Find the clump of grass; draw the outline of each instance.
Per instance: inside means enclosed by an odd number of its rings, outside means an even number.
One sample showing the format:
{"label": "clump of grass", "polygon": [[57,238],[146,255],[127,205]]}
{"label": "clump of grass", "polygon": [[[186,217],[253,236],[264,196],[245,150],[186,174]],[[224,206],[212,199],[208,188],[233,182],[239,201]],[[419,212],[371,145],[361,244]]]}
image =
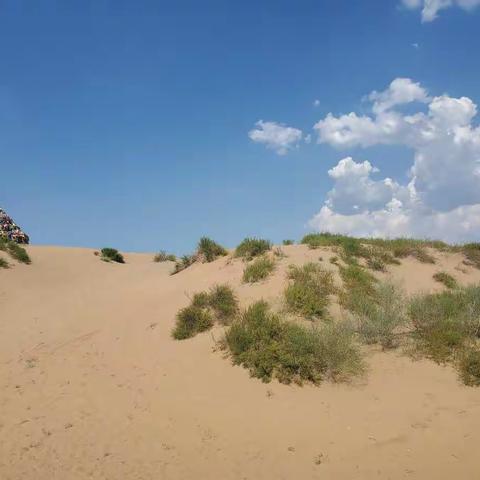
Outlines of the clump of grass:
{"label": "clump of grass", "polygon": [[199,307],[194,305],[190,305],[180,310],[177,315],[176,325],[172,332],[173,338],[179,340],[190,338],[201,332],[208,330],[213,326],[213,319],[209,310],[205,308]]}
{"label": "clump of grass", "polygon": [[294,245],[295,243],[295,241],[290,239],[286,239],[282,241],[282,244],[285,246]]}
{"label": "clump of grass", "polygon": [[272,259],[267,256],[262,256],[256,258],[253,262],[246,266],[243,273],[243,281],[246,283],[254,283],[264,279],[268,277],[273,271],[275,267],[275,263],[273,259]]}
{"label": "clump of grass", "polygon": [[460,359],[458,365],[459,374],[461,379],[465,385],[472,386],[480,386],[480,349],[473,347],[467,347],[461,354]]}
{"label": "clump of grass", "polygon": [[0,238],[0,250],[7,252],[13,259],[18,261],[18,262],[26,264],[30,264],[31,260],[25,248],[21,247],[20,245],[15,242]]}
{"label": "clump of grass", "polygon": [[287,258],[287,256],[283,250],[279,247],[277,247],[273,249],[273,254],[275,257],[280,259]]}
{"label": "clump of grass", "polygon": [[343,288],[339,296],[340,304],[349,311],[361,313],[362,305],[366,298],[371,298],[376,294],[375,286],[377,281],[373,275],[357,264],[352,263],[345,266],[340,266],[340,275],[343,281]]}
{"label": "clump of grass", "polygon": [[207,237],[202,237],[198,244],[197,253],[199,257],[203,259],[207,262],[211,262],[220,256],[226,256],[228,253],[226,249],[222,246],[217,243],[213,240]]}
{"label": "clump of grass", "polygon": [[6,269],[10,267],[9,263],[6,260],[2,258],[0,258],[0,268],[4,268]]}
{"label": "clump of grass", "polygon": [[409,314],[414,326],[414,337],[416,341],[418,351],[428,357],[440,363],[454,359],[467,343],[479,337],[480,333],[480,286],[469,286],[439,293],[417,296],[410,302]]}
{"label": "clump of grass", "polygon": [[229,324],[238,312],[238,301],[233,289],[229,286],[224,284],[222,285],[217,285],[212,288],[208,296],[208,304],[213,310],[217,319],[224,325]]}
{"label": "clump of grass", "polygon": [[196,255],[185,255],[175,261],[174,269],[171,274],[172,275],[176,274],[186,269],[195,263],[196,259]]}
{"label": "clump of grass", "polygon": [[270,241],[264,239],[250,238],[245,238],[237,247],[235,251],[235,257],[242,257],[248,260],[258,256],[262,255],[271,249],[272,245]]}
{"label": "clump of grass", "polygon": [[101,260],[108,262],[125,263],[125,261],[123,255],[116,249],[107,247],[101,249]]}
{"label": "clump of grass", "polygon": [[438,272],[433,275],[433,279],[440,283],[443,283],[447,288],[451,289],[455,289],[458,285],[456,280],[453,276],[446,272],[442,271]]}
{"label": "clump of grass", "polygon": [[329,261],[330,261],[331,264],[339,266],[338,265],[339,258],[338,256],[334,256],[332,257],[331,257]]}
{"label": "clump of grass", "polygon": [[179,340],[190,338],[201,332],[208,330],[218,321],[225,325],[231,322],[238,311],[238,301],[232,289],[227,285],[216,285],[208,292],[200,292],[195,294],[192,299],[190,305],[180,310],[177,315],[176,319],[176,323],[172,333],[173,338]]}
{"label": "clump of grass", "polygon": [[475,267],[480,269],[480,243],[469,243],[462,246],[462,250],[468,264]]}
{"label": "clump of grass", "polygon": [[307,318],[325,317],[330,295],[335,292],[332,272],[324,270],[320,265],[312,263],[308,263],[300,267],[292,265],[289,268],[288,277],[291,281],[284,291],[285,301],[288,309]]}
{"label": "clump of grass", "polygon": [[398,329],[407,323],[406,309],[406,299],[403,293],[392,283],[386,282],[375,285],[374,295],[370,296],[362,296],[360,295],[356,297],[357,302],[355,306],[353,318],[356,323],[358,332],[362,340],[368,344],[380,344],[384,349],[393,348],[398,345]]}
{"label": "clump of grass", "polygon": [[169,254],[166,252],[162,250],[163,251],[160,251],[154,256],[153,261],[157,263],[162,262],[170,261],[175,262],[177,257],[173,254]]}
{"label": "clump of grass", "polygon": [[307,382],[318,384],[325,378],[344,380],[361,372],[362,363],[359,351],[353,340],[351,333],[345,329],[332,325],[325,326],[321,329],[307,328],[284,320],[270,311],[267,302],[261,301],[249,307],[232,325],[225,337],[225,347],[229,349],[234,363],[246,367],[252,376],[268,382],[275,378],[286,384],[293,382],[300,384]]}

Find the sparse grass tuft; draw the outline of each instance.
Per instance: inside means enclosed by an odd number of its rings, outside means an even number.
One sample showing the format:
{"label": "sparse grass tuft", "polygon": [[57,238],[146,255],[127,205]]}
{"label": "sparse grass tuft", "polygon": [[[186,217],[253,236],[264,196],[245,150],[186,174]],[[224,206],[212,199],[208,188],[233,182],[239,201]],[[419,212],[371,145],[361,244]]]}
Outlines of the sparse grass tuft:
{"label": "sparse grass tuft", "polygon": [[353,312],[361,312],[363,307],[362,306],[365,301],[365,298],[373,297],[376,291],[375,286],[377,281],[373,275],[358,265],[354,264],[349,264],[345,266],[340,266],[340,275],[343,281],[344,286],[339,296],[340,304],[345,308]]}
{"label": "sparse grass tuft", "polygon": [[101,260],[108,262],[125,263],[123,255],[119,253],[117,249],[106,247],[108,248],[102,248],[101,251]]}
{"label": "sparse grass tuft", "polygon": [[166,252],[162,250],[163,251],[160,251],[154,256],[153,261],[157,263],[162,262],[170,261],[175,262],[177,257],[173,254],[169,254]]}
{"label": "sparse grass tuft", "polygon": [[282,241],[282,244],[285,246],[294,245],[295,243],[295,241],[290,239],[286,239]]}
{"label": "sparse grass tuft", "polygon": [[186,269],[195,263],[196,259],[197,261],[196,255],[185,255],[178,259],[177,260],[175,264],[174,269],[171,274],[172,275],[176,274]]}
{"label": "sparse grass tuft", "polygon": [[208,309],[193,305],[190,305],[180,310],[177,316],[176,324],[172,333],[173,338],[179,340],[190,338],[201,332],[208,330],[213,326],[213,317]]}
{"label": "sparse grass tuft", "polygon": [[461,379],[465,385],[472,386],[480,386],[480,349],[472,347],[468,347],[461,353],[460,358],[458,365],[459,374]]}
{"label": "sparse grass tuft", "polygon": [[470,265],[480,269],[480,243],[471,243],[463,245],[462,249],[463,253],[467,260],[467,263]]}
{"label": "sparse grass tuft", "polygon": [[272,245],[270,241],[262,239],[252,238],[245,238],[237,247],[235,251],[235,257],[242,257],[248,260],[261,255],[265,253],[271,249]]}
{"label": "sparse grass tuft", "polygon": [[417,296],[412,299],[409,308],[409,314],[414,326],[414,337],[417,342],[417,348],[419,352],[440,363],[450,360],[455,358],[468,341],[474,340],[480,336],[480,285],[445,291],[441,293]]}
{"label": "sparse grass tuft", "polygon": [[227,285],[217,285],[211,288],[209,292],[200,292],[193,295],[190,305],[180,310],[177,315],[175,327],[172,332],[173,338],[179,340],[193,337],[198,333],[208,330],[213,326],[216,320],[225,325],[229,324],[238,312],[238,301],[231,287]]}
{"label": "sparse grass tuft", "polygon": [[446,272],[442,271],[438,272],[433,275],[433,279],[440,283],[443,283],[447,288],[451,289],[455,289],[458,285],[456,280],[453,276]]}
{"label": "sparse grass tuft", "polygon": [[216,285],[210,290],[209,297],[209,305],[213,310],[217,319],[224,325],[229,324],[238,312],[238,300],[233,290],[230,286],[223,284],[225,285]]}
{"label": "sparse grass tuft", "polygon": [[222,246],[217,243],[213,240],[207,237],[202,237],[198,244],[197,252],[199,256],[207,262],[211,262],[220,256],[226,256],[228,253],[226,249]]}
{"label": "sparse grass tuft", "polygon": [[274,260],[266,256],[262,256],[257,258],[251,263],[245,267],[243,274],[243,281],[246,283],[254,283],[264,279],[268,277],[273,271],[275,267],[275,263]]}
{"label": "sparse grass tuft", "polygon": [[225,347],[229,349],[234,363],[243,366],[249,370],[251,375],[269,383],[273,377],[283,383],[298,383],[309,382],[317,384],[325,378],[345,380],[362,371],[362,363],[359,351],[353,341],[351,332],[334,325],[325,326],[321,329],[303,327],[291,322],[284,321],[277,315],[271,312],[266,302],[260,301],[249,307],[232,325],[225,337]]}
{"label": "sparse grass tuft", "polygon": [[10,267],[9,263],[4,259],[2,258],[0,258],[0,268],[2,268],[6,269]]}
{"label": "sparse grass tuft", "polygon": [[398,340],[397,335],[399,327],[405,325],[407,321],[406,310],[406,300],[405,296],[393,283],[377,283],[373,296],[356,296],[357,304],[355,305],[353,317],[357,326],[357,330],[362,340],[368,344],[380,344],[384,349],[393,348],[398,345]]}
{"label": "sparse grass tuft", "polygon": [[286,288],[284,292],[285,300],[288,309],[293,312],[309,318],[320,317],[325,317],[327,307],[329,303],[329,296],[335,292],[332,272],[324,270],[320,265],[312,263],[308,263],[300,267],[292,265],[289,267],[288,278],[293,281]]}

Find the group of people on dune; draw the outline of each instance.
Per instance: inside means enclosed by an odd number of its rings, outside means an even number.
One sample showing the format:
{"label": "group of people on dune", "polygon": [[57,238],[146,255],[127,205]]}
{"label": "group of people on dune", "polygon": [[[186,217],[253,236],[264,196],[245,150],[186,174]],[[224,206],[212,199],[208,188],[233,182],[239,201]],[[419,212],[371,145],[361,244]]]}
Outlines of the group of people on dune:
{"label": "group of people on dune", "polygon": [[0,237],[7,240],[22,244],[29,244],[29,239],[28,235],[24,233],[21,229],[4,210],[0,208]]}

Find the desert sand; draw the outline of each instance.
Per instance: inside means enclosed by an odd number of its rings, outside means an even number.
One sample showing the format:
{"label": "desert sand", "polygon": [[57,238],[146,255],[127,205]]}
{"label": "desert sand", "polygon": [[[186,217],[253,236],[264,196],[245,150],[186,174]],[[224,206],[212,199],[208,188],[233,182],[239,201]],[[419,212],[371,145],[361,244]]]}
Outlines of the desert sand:
{"label": "desert sand", "polygon": [[[368,372],[362,379],[348,385],[325,382],[318,387],[269,384],[250,378],[246,370],[232,365],[215,346],[222,333],[221,327],[185,341],[173,341],[170,334],[178,309],[188,304],[190,295],[218,283],[230,283],[244,306],[261,297],[277,304],[284,284],[287,264],[321,259],[326,268],[335,269],[328,260],[333,253],[327,249],[310,250],[305,246],[282,247],[288,258],[281,259],[273,277],[257,285],[242,285],[243,262],[222,257],[211,264],[197,264],[171,277],[172,263],[153,263],[151,254],[125,254],[126,265],[101,262],[90,249],[29,246],[32,266],[17,264],[0,272],[0,475],[1,480],[139,479],[437,479],[480,479],[480,389],[461,385],[453,368],[424,360],[415,361],[398,351],[386,353],[374,348],[367,351]],[[400,266],[389,267],[390,275],[410,293],[443,289],[431,277],[438,269],[450,272],[463,284],[480,281],[480,271],[463,265],[461,255],[436,253],[436,266],[405,258]]]}

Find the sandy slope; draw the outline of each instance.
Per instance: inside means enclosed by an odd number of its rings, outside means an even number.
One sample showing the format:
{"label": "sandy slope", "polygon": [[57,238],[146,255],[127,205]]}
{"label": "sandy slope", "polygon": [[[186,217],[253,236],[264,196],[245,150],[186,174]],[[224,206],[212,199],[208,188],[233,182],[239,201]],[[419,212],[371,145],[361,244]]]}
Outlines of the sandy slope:
{"label": "sandy slope", "polygon": [[[91,250],[50,247],[28,247],[34,263],[0,271],[0,476],[1,480],[136,479],[434,479],[480,479],[480,390],[461,386],[450,367],[440,367],[428,361],[413,362],[397,353],[369,352],[369,375],[355,385],[287,386],[261,383],[214,351],[214,338],[221,335],[220,328],[184,342],[172,341],[169,335],[177,309],[188,303],[188,295],[218,282],[229,282],[237,291],[244,305],[262,296],[276,302],[284,283],[285,265],[322,257],[326,268],[335,268],[327,261],[332,253],[322,250],[311,251],[300,245],[283,248],[288,254],[269,281],[255,286],[241,285],[242,262],[221,259],[211,264],[197,265],[171,278],[171,264],[153,264],[151,255],[127,254],[127,265],[101,263]],[[463,283],[480,281],[480,271],[468,268],[462,273],[460,256],[436,254],[438,265],[425,265],[406,259],[401,266],[392,268],[392,275],[410,291],[442,288],[430,279],[439,268],[452,272]]]}

